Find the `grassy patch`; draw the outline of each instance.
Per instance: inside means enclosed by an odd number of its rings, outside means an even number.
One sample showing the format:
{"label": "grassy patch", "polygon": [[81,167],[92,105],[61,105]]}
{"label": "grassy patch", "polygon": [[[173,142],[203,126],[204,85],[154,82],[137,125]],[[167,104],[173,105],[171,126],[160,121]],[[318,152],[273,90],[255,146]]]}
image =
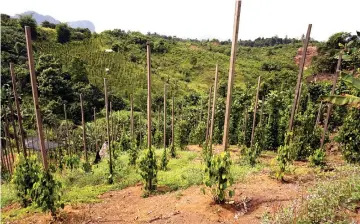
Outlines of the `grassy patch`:
{"label": "grassy patch", "polygon": [[14,188],[13,184],[9,183],[6,183],[1,185],[1,208],[2,208],[16,201],[17,201],[16,194],[16,192]]}
{"label": "grassy patch", "polygon": [[358,209],[360,209],[360,167],[356,166],[346,166],[338,169],[334,172],[324,176],[324,180],[320,182],[308,192],[306,197],[294,201],[291,206],[282,209],[272,214],[266,213],[263,218],[263,223],[281,223],[285,224],[298,223],[353,223],[351,216],[351,214],[355,214]]}

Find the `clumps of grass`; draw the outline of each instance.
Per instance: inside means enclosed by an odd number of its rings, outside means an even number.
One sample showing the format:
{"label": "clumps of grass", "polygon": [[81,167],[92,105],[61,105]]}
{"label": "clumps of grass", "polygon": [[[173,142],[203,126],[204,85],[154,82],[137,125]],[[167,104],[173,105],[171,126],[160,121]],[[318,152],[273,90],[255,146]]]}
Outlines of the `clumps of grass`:
{"label": "clumps of grass", "polygon": [[354,223],[350,215],[351,213],[355,214],[360,209],[359,205],[360,201],[360,167],[346,167],[345,169],[336,171],[336,175],[328,176],[327,179],[317,184],[314,188],[310,190],[308,196],[305,198],[299,199],[294,201],[291,206],[283,208],[273,214],[266,213],[263,218],[262,223],[280,223],[284,224],[301,223]]}

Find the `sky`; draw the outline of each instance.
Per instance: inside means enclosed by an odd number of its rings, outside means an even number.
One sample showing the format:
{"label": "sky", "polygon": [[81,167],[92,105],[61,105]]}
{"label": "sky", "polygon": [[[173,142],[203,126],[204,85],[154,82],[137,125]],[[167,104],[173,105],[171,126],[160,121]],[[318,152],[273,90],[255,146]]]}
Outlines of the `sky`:
{"label": "sky", "polygon": [[[116,0],[57,0],[8,0],[1,3],[0,12],[13,15],[27,11],[33,11],[45,15],[49,15],[63,22],[79,20],[89,20],[94,23],[96,32],[117,28],[124,30],[139,31],[143,33],[152,32],[184,38],[210,39],[215,38],[221,40],[231,39],[232,35],[235,5],[235,0]],[[239,39],[254,39],[258,37],[271,37],[277,35],[281,38],[285,36],[299,38],[306,32],[308,24],[313,23],[311,37],[322,42],[337,31],[354,32],[360,29],[360,19],[359,14],[360,0],[343,0],[339,1],[331,0],[242,0],[242,4],[240,18]]]}

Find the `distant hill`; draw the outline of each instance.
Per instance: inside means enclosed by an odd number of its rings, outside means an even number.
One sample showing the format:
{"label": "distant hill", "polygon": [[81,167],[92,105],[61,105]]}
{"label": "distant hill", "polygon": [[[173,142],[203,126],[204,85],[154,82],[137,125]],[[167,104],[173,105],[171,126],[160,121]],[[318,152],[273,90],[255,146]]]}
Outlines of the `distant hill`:
{"label": "distant hill", "polygon": [[[43,21],[48,21],[51,23],[58,24],[61,22],[51,16],[47,15],[43,15],[38,13],[34,11],[27,11],[20,14],[15,15],[14,18],[17,18],[22,15],[32,15],[32,16],[36,21],[39,26]],[[95,26],[91,21],[87,20],[80,20],[78,21],[74,21],[66,22],[70,27],[75,28],[88,28],[91,32],[95,32]]]}

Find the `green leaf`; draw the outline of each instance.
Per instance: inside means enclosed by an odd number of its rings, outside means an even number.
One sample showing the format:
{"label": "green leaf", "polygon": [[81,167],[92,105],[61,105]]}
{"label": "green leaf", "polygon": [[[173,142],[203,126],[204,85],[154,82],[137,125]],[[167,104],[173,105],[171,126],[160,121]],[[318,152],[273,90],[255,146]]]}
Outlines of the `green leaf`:
{"label": "green leaf", "polygon": [[360,97],[358,97],[351,95],[346,95],[342,96],[338,95],[329,95],[331,96],[326,96],[321,99],[325,102],[327,102],[332,103],[338,105],[349,105],[356,108],[360,107]]}

